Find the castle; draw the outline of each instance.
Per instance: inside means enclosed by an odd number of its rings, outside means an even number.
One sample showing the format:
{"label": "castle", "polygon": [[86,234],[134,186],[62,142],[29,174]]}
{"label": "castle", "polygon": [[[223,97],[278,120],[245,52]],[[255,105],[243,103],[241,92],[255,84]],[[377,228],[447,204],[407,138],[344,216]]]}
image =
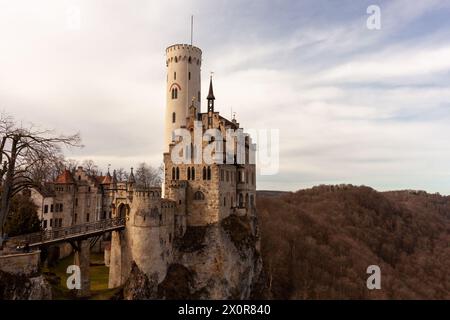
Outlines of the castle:
{"label": "castle", "polygon": [[[52,228],[116,217],[126,217],[126,228],[122,231],[112,231],[111,240],[109,288],[125,284],[134,262],[143,273],[160,283],[166,275],[168,266],[174,261],[174,240],[182,238],[189,227],[198,227],[216,224],[231,215],[256,219],[255,201],[256,193],[256,167],[254,163],[255,146],[248,135],[244,134],[241,150],[238,141],[230,138],[229,132],[242,131],[236,119],[229,120],[220,115],[215,109],[212,76],[210,80],[206,113],[201,110],[201,77],[202,51],[193,45],[177,44],[166,48],[167,83],[166,92],[167,100],[165,122],[164,182],[162,188],[157,187],[141,189],[137,187],[132,171],[127,181],[118,181],[115,173],[97,177],[90,175],[81,167],[73,171],[66,170],[56,179],[49,193],[33,191],[33,198],[38,205],[44,228]],[[203,156],[203,150],[211,150],[212,162]],[[188,134],[183,143],[177,134],[180,130]],[[217,134],[227,139],[217,139]]]}

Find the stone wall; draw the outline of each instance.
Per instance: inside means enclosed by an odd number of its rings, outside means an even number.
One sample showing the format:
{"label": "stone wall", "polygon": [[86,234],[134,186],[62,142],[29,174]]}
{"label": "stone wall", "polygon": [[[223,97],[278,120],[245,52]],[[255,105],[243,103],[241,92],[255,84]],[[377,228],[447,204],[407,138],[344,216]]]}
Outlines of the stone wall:
{"label": "stone wall", "polygon": [[40,251],[34,251],[36,252],[16,254],[6,255],[0,256],[0,270],[12,274],[16,274],[29,275],[37,273],[39,269],[40,257]]}

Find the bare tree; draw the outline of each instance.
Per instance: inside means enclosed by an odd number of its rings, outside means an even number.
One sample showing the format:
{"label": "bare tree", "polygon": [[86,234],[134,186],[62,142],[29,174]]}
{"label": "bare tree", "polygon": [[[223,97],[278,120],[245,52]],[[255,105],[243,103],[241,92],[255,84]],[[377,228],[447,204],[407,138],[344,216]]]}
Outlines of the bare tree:
{"label": "bare tree", "polygon": [[62,158],[61,146],[80,146],[80,138],[79,134],[67,136],[62,135],[57,136],[48,130],[41,130],[31,125],[27,128],[16,125],[11,117],[5,114],[0,114],[0,162],[2,165],[0,169],[1,192],[0,195],[0,226],[2,230],[9,212],[12,197],[27,188],[39,185],[44,177],[46,169],[57,163],[61,162]]}
{"label": "bare tree", "polygon": [[122,167],[117,170],[116,171],[116,177],[118,181],[124,181],[128,179],[129,175],[127,171]]}
{"label": "bare tree", "polygon": [[62,154],[55,154],[52,161],[42,161],[38,162],[33,166],[29,170],[28,175],[31,180],[37,183],[39,182],[43,183],[55,180],[63,171],[66,167],[66,162]]}
{"label": "bare tree", "polygon": [[64,168],[70,171],[74,170],[79,166],[79,162],[77,160],[73,159],[66,159],[64,162]]}
{"label": "bare tree", "polygon": [[147,188],[152,187],[161,186],[163,169],[162,165],[157,168],[150,166],[144,162],[139,164],[136,170],[135,177],[137,186],[143,188]]}
{"label": "bare tree", "polygon": [[88,175],[94,176],[98,176],[99,174],[99,169],[98,167],[93,160],[89,159],[85,160],[84,160],[82,164],[84,170],[85,170]]}

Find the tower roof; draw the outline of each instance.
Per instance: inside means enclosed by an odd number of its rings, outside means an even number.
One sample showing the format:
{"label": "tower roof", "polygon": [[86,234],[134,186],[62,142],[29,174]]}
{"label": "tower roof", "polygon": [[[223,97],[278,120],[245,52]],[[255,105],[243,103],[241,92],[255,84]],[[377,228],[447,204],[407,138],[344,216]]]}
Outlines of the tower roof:
{"label": "tower roof", "polygon": [[210,79],[209,94],[208,92],[207,100],[215,100],[215,97],[213,91],[212,77],[211,75]]}
{"label": "tower roof", "polygon": [[131,171],[129,176],[128,178],[128,182],[130,183],[134,183],[136,182],[135,177],[133,171],[133,167],[131,167]]}
{"label": "tower roof", "polygon": [[60,184],[70,184],[75,183],[75,182],[70,171],[66,169],[63,173],[62,173],[56,178],[55,183]]}

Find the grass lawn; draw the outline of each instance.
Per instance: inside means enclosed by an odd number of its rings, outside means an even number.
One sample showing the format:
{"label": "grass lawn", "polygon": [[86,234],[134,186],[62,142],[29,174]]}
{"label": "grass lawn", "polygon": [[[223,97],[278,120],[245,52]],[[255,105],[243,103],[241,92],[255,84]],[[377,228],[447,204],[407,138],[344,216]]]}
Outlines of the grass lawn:
{"label": "grass lawn", "polygon": [[[91,292],[91,297],[88,299],[97,300],[107,300],[112,298],[119,289],[108,289],[109,268],[103,264],[103,254],[91,253],[90,258],[91,263],[90,270]],[[50,272],[61,278],[59,285],[53,285],[54,293],[54,299],[59,300],[76,299],[74,292],[68,289],[66,285],[67,279],[69,275],[66,272],[68,266],[73,264],[74,259],[73,254],[59,261],[55,266],[43,269],[43,272]]]}

